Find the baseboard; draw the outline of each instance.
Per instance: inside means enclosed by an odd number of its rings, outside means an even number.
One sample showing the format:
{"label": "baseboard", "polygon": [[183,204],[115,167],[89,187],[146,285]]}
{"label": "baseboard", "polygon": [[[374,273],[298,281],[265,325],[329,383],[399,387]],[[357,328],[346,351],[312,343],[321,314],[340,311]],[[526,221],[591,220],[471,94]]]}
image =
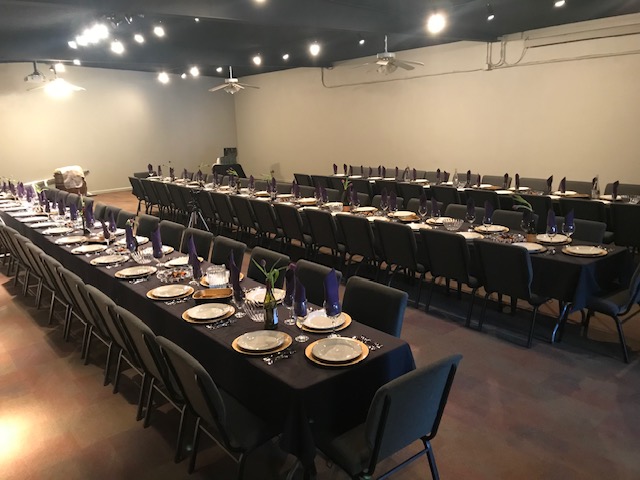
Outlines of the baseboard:
{"label": "baseboard", "polygon": [[128,186],[130,187],[123,187],[110,189],[98,190],[91,190],[91,194],[94,195],[109,193],[121,192],[126,191],[131,191],[132,187]]}

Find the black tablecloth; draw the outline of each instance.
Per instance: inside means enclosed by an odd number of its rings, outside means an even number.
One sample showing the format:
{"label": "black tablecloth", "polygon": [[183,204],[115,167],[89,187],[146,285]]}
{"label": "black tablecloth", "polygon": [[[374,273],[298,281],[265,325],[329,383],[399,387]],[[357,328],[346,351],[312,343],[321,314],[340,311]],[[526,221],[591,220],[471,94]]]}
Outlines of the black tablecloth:
{"label": "black tablecloth", "polygon": [[[190,324],[181,319],[182,312],[196,305],[193,299],[179,305],[169,305],[147,299],[146,292],[161,284],[154,275],[145,282],[134,284],[115,278],[115,273],[124,267],[110,269],[92,266],[91,257],[71,254],[71,247],[62,247],[55,244],[55,237],[48,237],[2,212],[7,224],[18,231],[79,276],[87,283],[95,286],[111,297],[117,304],[131,311],[151,327],[157,335],[165,336],[187,350],[203,364],[216,383],[254,412],[282,430],[281,444],[285,450],[295,455],[308,467],[312,464],[315,454],[315,446],[312,434],[314,423],[347,429],[363,421],[375,391],[385,383],[416,368],[409,345],[402,340],[356,322],[340,333],[345,336],[362,335],[384,345],[382,349],[370,352],[365,360],[354,366],[338,368],[324,368],[312,363],[304,355],[304,349],[309,343],[299,344],[294,342],[292,346],[296,351],[292,358],[281,360],[269,367],[260,357],[244,356],[231,348],[232,340],[246,332],[261,329],[262,325],[245,316],[229,327],[210,331],[204,326]],[[299,333],[298,327],[284,325],[281,320],[279,329],[294,337]],[[310,342],[327,336],[308,332]],[[288,312],[280,307],[280,319],[287,319]],[[246,278],[243,282],[245,288],[257,284]],[[180,255],[175,252],[166,258]],[[134,265],[131,260],[125,266]]]}

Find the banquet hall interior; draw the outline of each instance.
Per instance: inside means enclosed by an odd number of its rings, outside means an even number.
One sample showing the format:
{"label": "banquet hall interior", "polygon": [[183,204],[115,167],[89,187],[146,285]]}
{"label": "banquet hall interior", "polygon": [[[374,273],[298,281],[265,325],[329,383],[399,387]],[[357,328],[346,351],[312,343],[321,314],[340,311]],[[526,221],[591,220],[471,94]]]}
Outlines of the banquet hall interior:
{"label": "banquet hall interior", "polygon": [[[10,230],[68,269],[154,330],[194,356],[229,399],[277,430],[247,456],[243,479],[350,478],[342,462],[326,449],[322,422],[352,424],[365,420],[377,389],[456,354],[462,357],[444,394],[442,417],[430,444],[442,479],[640,479],[640,429],[639,307],[640,187],[640,109],[640,0],[551,0],[259,0],[156,2],[38,0],[31,2],[0,0],[0,373],[0,479],[238,478],[238,462],[219,444],[201,434],[195,471],[188,472],[194,426],[187,418],[181,461],[174,461],[181,412],[167,396],[157,395],[152,407],[143,405],[144,368],[124,361],[117,389],[104,370],[113,354],[97,339],[86,356],[87,327],[80,310],[69,322],[64,300],[35,270],[30,284],[26,266],[6,235]],[[363,354],[353,364],[323,365],[306,348],[332,332],[283,323],[296,308],[278,307],[281,331],[293,342],[283,355],[252,356],[237,346],[238,335],[264,328],[237,309],[219,329],[194,324],[184,311],[197,305],[191,297],[165,302],[146,291],[160,284],[155,275],[122,281],[113,265],[95,266],[93,255],[72,255],[71,248],[33,228],[11,188],[21,182],[45,187],[54,194],[32,202],[61,206],[57,192],[69,190],[85,201],[127,213],[213,232],[203,266],[229,261],[212,259],[220,238],[244,243],[238,263],[244,291],[265,282],[254,278],[252,255],[262,249],[284,255],[300,269],[306,260],[337,270],[343,311],[352,314],[338,339],[362,338]],[[534,222],[520,221],[494,243],[510,243],[523,224],[522,242],[548,235],[524,256],[541,300],[538,312],[533,295],[514,304],[496,290],[484,310],[487,275],[478,276],[481,288],[432,275],[435,259],[389,277],[386,270],[392,256],[380,241],[386,226],[406,223],[396,213],[410,214],[409,243],[422,252],[432,230],[445,230],[442,218],[461,207],[457,229],[472,260],[483,260],[473,238],[493,223],[469,216],[469,200],[483,188],[499,201],[494,212],[522,213],[520,199],[546,198],[551,211],[533,206]],[[405,293],[398,334],[380,333],[347,310],[348,282],[358,276]],[[583,242],[596,251],[578,259],[564,248],[583,245],[578,234],[554,245],[553,236],[563,237],[569,202],[597,203],[605,216],[601,239]],[[234,209],[234,197],[262,194],[274,213],[276,233],[264,232],[257,218],[246,231],[236,210],[226,223],[216,205],[209,214],[197,202],[223,192]],[[351,244],[339,218],[358,208],[381,210],[367,218],[378,258],[371,266],[358,254],[354,265],[345,264]],[[336,252],[319,241],[299,196],[339,208],[329,218],[341,240]],[[372,479],[425,449],[418,435],[412,444],[380,458]],[[187,196],[182,207],[145,194],[151,184],[175,184],[175,176]],[[431,478],[427,456],[421,455],[389,478]],[[615,288],[635,293],[627,312],[598,299]],[[281,202],[304,224],[301,240],[287,236]],[[72,165],[82,176],[84,190],[65,185],[61,172]],[[306,291],[311,308],[322,308],[322,284]],[[632,213],[624,225],[611,221],[620,204]],[[193,255],[184,235],[172,255]],[[505,271],[507,260],[489,260],[487,270]],[[526,192],[526,180],[540,180],[541,192]],[[438,188],[450,190],[456,201],[436,199]],[[387,206],[387,188],[398,201],[397,213]],[[426,406],[406,411],[406,417],[428,415]],[[403,185],[419,186],[413,199],[404,194]],[[621,334],[612,316],[629,318]],[[191,291],[210,290],[193,276]],[[576,206],[576,230],[584,220]],[[86,203],[77,203],[84,223]],[[361,304],[376,304],[373,292]],[[139,412],[151,410],[149,425]],[[488,207],[485,200],[475,200],[475,208]]]}

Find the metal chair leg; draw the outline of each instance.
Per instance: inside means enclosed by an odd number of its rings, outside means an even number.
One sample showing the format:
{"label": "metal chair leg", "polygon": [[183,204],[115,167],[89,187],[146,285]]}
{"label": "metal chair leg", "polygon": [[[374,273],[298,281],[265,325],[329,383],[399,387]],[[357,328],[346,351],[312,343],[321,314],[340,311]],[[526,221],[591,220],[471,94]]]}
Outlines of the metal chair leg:
{"label": "metal chair leg", "polygon": [[616,323],[616,325],[618,332],[622,350],[624,362],[628,364],[629,363],[629,359],[627,347],[625,338],[624,333],[622,328],[622,324],[618,316],[612,317]]}
{"label": "metal chair leg", "polygon": [[189,463],[188,470],[189,474],[193,473],[194,469],[195,469],[197,453],[199,440],[200,430],[200,417],[197,417],[195,425],[195,429],[193,439],[192,451]]}

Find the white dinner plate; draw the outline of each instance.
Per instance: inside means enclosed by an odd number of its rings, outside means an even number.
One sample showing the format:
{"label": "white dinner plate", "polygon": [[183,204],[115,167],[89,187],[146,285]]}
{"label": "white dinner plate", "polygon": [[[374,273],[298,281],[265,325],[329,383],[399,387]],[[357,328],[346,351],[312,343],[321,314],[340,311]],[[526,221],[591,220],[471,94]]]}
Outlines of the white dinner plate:
{"label": "white dinner plate", "polygon": [[539,234],[535,236],[538,242],[550,244],[559,244],[568,243],[570,240],[570,238],[562,234],[558,234],[552,237],[546,234]]}
{"label": "white dinner plate", "polygon": [[153,274],[158,270],[155,266],[138,266],[128,267],[121,270],[115,273],[115,276],[119,278],[137,278],[147,276]]}
{"label": "white dinner plate", "polygon": [[297,199],[297,203],[301,205],[316,205],[317,201],[315,198],[309,197],[304,197],[306,198],[301,198]]}
{"label": "white dinner plate", "polygon": [[173,298],[180,297],[189,293],[193,288],[188,285],[179,285],[168,285],[157,287],[148,292],[150,295],[157,298],[168,299]]}
{"label": "white dinner plate", "polygon": [[43,236],[44,235],[60,235],[69,233],[73,232],[74,229],[69,227],[52,227],[42,231]]}
{"label": "white dinner plate", "polygon": [[377,211],[377,208],[372,206],[366,206],[362,207],[358,207],[350,211],[353,213],[372,213]]}
{"label": "white dinner plate", "polygon": [[211,320],[222,317],[229,313],[233,307],[229,305],[220,303],[205,303],[189,309],[185,312],[188,317],[197,320]]}
{"label": "white dinner plate", "polygon": [[478,238],[483,238],[483,237],[480,233],[473,231],[458,231],[457,234],[462,236],[466,238],[468,240],[472,240]]}
{"label": "white dinner plate", "polygon": [[568,255],[590,257],[595,257],[606,256],[608,252],[603,248],[595,246],[581,245],[575,245],[571,246],[567,245],[561,250]]}
{"label": "white dinner plate", "polygon": [[[135,236],[136,240],[139,246],[147,243],[149,240],[149,238],[144,236]],[[126,238],[125,238],[118,240],[115,245],[126,245]]]}
{"label": "white dinner plate", "polygon": [[555,195],[560,196],[570,196],[575,195],[579,192],[569,190],[565,190],[564,194],[560,191],[556,191],[552,193]]}
{"label": "white dinner plate", "polygon": [[19,221],[23,223],[30,223],[41,222],[46,218],[46,214],[45,216],[26,216],[18,218]]}
{"label": "white dinner plate", "polygon": [[548,249],[544,246],[540,244],[532,242],[514,242],[513,245],[519,246],[526,249],[527,250],[531,253],[541,253],[547,250]]}
{"label": "white dinner plate", "polygon": [[130,258],[126,255],[113,254],[115,255],[107,255],[95,258],[89,262],[93,265],[110,265],[125,262]]}
{"label": "white dinner plate", "polygon": [[15,218],[31,217],[32,216],[41,217],[45,217],[49,216],[45,213],[38,213],[31,211],[28,211],[24,212],[19,212],[12,215]]}
{"label": "white dinner plate", "polygon": [[496,193],[500,195],[505,195],[513,193],[509,190],[497,190]]}
{"label": "white dinner plate", "polygon": [[26,206],[10,206],[8,207],[2,207],[1,210],[5,212],[14,212],[26,210],[29,208]]}
{"label": "white dinner plate", "polygon": [[395,218],[411,217],[416,216],[416,213],[412,211],[398,211],[390,213],[389,212],[389,216]]}
{"label": "white dinner plate", "polygon": [[[189,257],[187,256],[181,256],[183,257],[178,257],[173,259],[166,262],[166,265],[170,267],[178,267],[185,266],[189,264]],[[202,257],[198,257],[198,258],[201,263],[204,259]]]}
{"label": "white dinner plate", "polygon": [[60,245],[67,245],[83,243],[87,241],[87,237],[83,236],[75,235],[77,236],[69,236],[60,238],[55,241],[55,244]]}
{"label": "white dinner plate", "polygon": [[369,216],[365,218],[367,218],[370,222],[373,222],[377,220],[380,221],[389,221],[391,220],[387,217]]}
{"label": "white dinner plate", "polygon": [[339,315],[333,322],[326,314],[325,309],[320,309],[309,313],[305,318],[302,323],[305,327],[317,330],[330,330],[334,328],[338,328],[345,323],[346,319],[344,312]]}
{"label": "white dinner plate", "polygon": [[445,219],[449,219],[452,217],[437,217],[435,218],[431,218],[427,219],[427,223],[431,224],[432,225],[443,225],[445,221]]}
{"label": "white dinner plate", "polygon": [[480,225],[476,227],[473,229],[477,232],[482,233],[499,233],[508,232],[509,228],[505,226],[497,225]]}
{"label": "white dinner plate", "polygon": [[254,352],[264,352],[276,349],[284,343],[287,335],[282,332],[271,330],[260,330],[253,332],[249,332],[242,335],[237,339],[237,344],[241,349]]}
{"label": "white dinner plate", "polygon": [[59,224],[53,221],[45,221],[43,222],[35,223],[30,225],[32,229],[33,228],[36,229],[43,228],[47,228],[54,227],[58,225]]}
{"label": "white dinner plate", "polygon": [[82,245],[71,250],[71,253],[79,255],[80,254],[89,254],[101,252],[107,249],[106,245],[94,244],[90,244],[88,245]]}
{"label": "white dinner plate", "polygon": [[320,340],[313,346],[312,355],[316,358],[325,362],[338,363],[342,363],[351,361],[362,355],[363,352],[360,343],[353,339],[345,337],[338,337],[336,338],[328,338]]}
{"label": "white dinner plate", "polygon": [[516,187],[512,187],[508,189],[513,192],[516,191],[525,191],[530,190],[530,187],[524,186],[520,186],[519,189],[516,189]]}
{"label": "white dinner plate", "polygon": [[412,230],[428,229],[432,229],[432,227],[430,225],[422,223],[410,223],[409,226]]}
{"label": "white dinner plate", "polygon": [[[266,292],[266,287],[257,287],[246,292],[246,299],[258,303],[264,303],[264,300]],[[281,302],[285,295],[285,291],[274,287],[273,292],[274,296],[277,302]]]}
{"label": "white dinner plate", "polygon": [[[163,254],[166,255],[171,253],[175,250],[174,249],[173,247],[167,245],[163,245],[162,248]],[[144,255],[152,255],[153,253],[153,247],[147,247],[140,252]]]}

